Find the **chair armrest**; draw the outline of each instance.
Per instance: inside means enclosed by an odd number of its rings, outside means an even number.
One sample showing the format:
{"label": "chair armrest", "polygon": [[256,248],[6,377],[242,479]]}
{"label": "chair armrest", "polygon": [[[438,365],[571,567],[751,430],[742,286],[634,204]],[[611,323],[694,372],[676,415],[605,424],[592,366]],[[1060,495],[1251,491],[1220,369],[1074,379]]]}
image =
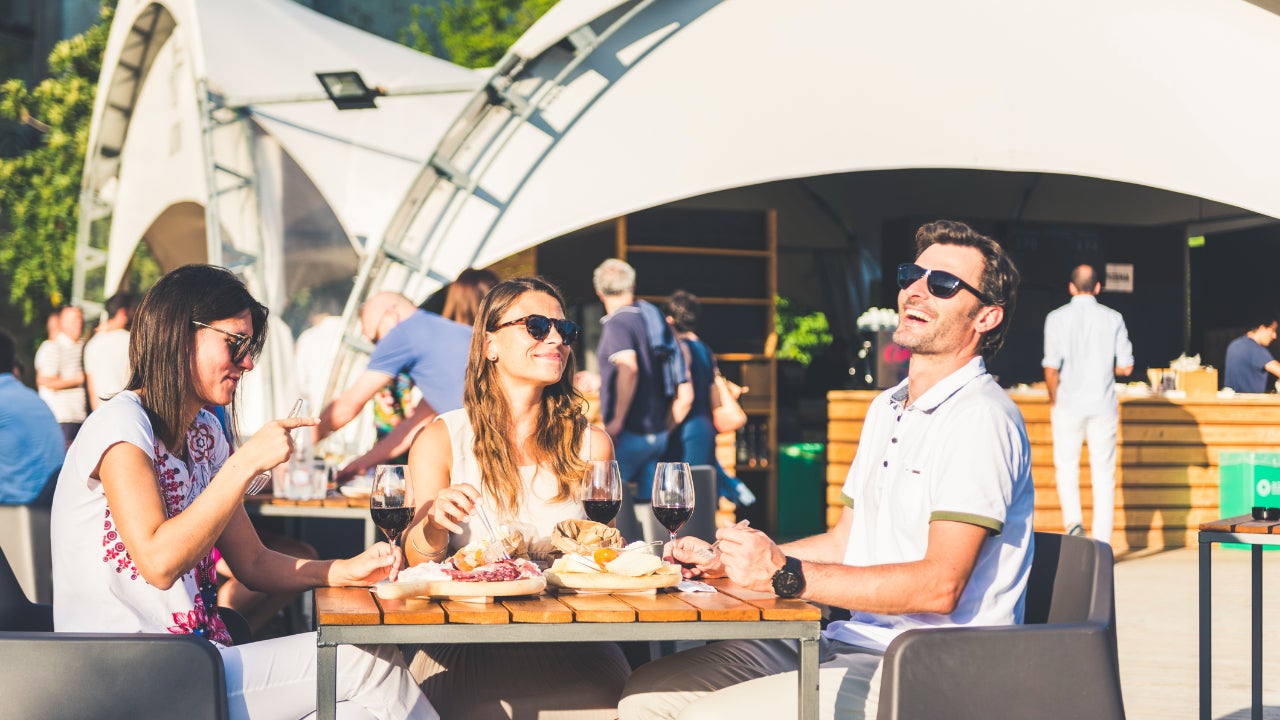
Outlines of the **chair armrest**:
{"label": "chair armrest", "polygon": [[21,659],[7,664],[0,676],[0,696],[6,717],[111,719],[124,717],[133,720],[176,717],[223,720],[228,716],[226,687],[221,656],[215,646],[199,637],[178,635],[0,632],[0,657]]}
{"label": "chair armrest", "polygon": [[1074,624],[920,629],[905,632],[892,642],[883,661],[878,720],[909,720],[944,717],[956,720],[1000,718],[1125,718],[1111,627],[1099,624]]}

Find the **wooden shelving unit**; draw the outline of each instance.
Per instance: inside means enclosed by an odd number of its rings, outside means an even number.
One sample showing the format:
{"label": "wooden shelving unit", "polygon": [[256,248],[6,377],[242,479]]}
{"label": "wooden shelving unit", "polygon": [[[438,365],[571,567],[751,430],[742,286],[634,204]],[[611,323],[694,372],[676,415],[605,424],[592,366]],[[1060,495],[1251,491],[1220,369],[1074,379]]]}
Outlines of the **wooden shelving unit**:
{"label": "wooden shelving unit", "polygon": [[674,290],[685,289],[697,295],[703,307],[698,334],[713,350],[724,377],[751,389],[739,399],[750,420],[744,430],[717,437],[717,455],[725,469],[745,481],[759,499],[751,508],[739,508],[738,517],[751,519],[753,526],[773,531],[778,507],[777,460],[777,417],[774,312],[777,236],[776,211],[748,211],[687,208],[657,208],[618,218],[615,222],[616,255],[637,269],[637,296],[660,305]]}

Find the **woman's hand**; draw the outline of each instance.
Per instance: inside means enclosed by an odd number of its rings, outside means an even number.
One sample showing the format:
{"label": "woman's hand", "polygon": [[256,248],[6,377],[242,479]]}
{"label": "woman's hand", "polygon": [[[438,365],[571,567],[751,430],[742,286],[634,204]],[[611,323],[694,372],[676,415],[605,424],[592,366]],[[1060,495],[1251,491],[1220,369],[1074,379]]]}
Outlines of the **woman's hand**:
{"label": "woman's hand", "polygon": [[363,586],[370,585],[384,579],[395,580],[400,568],[404,565],[402,552],[399,548],[384,542],[379,542],[355,557],[334,561],[331,567],[328,582],[329,586]]}
{"label": "woman's hand", "polygon": [[440,490],[428,511],[428,521],[430,526],[457,534],[462,532],[461,523],[468,521],[480,498],[480,493],[477,488],[469,484],[462,483],[444,488]]}
{"label": "woman's hand", "polygon": [[246,484],[255,474],[268,471],[287,460],[294,451],[294,443],[290,431],[298,427],[313,426],[319,422],[316,418],[298,417],[273,420],[267,423],[233,454],[248,465],[254,472],[246,479]]}

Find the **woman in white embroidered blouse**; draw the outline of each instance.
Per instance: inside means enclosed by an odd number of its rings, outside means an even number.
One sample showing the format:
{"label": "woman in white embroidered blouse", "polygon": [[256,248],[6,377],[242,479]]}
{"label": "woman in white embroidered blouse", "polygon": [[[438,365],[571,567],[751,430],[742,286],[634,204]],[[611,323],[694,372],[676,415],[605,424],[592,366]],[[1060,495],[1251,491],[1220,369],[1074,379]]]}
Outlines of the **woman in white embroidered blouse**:
{"label": "woman in white embroidered blouse", "polygon": [[[418,510],[414,523],[404,534],[408,562],[440,561],[452,547],[464,545],[470,537],[469,519],[480,504],[497,525],[518,525],[526,532],[532,550],[548,543],[552,527],[562,519],[586,517],[581,501],[581,487],[588,459],[613,460],[612,442],[603,429],[587,425],[584,400],[572,386],[575,367],[571,345],[578,334],[578,325],[565,320],[560,290],[540,278],[520,278],[498,284],[485,295],[475,320],[464,388],[464,408],[443,415],[421,432],[410,447],[409,462]],[[621,689],[631,668],[616,643],[518,644],[498,645],[439,645],[417,648],[409,667],[444,717],[487,720],[514,717],[563,718],[613,718]]]}
{"label": "woman in white embroidered blouse", "polygon": [[[265,549],[243,510],[242,495],[255,476],[283,462],[292,451],[291,429],[316,424],[314,417],[270,421],[232,455],[218,420],[203,406],[232,404],[242,374],[253,369],[255,355],[263,345],[267,311],[229,270],[205,265],[189,265],[168,273],[145,295],[133,323],[129,352],[132,374],[126,388],[91,414],[69,452],[57,484],[52,513],[56,630],[82,631],[195,633],[217,643],[224,662],[230,714],[234,718],[297,718],[315,710],[315,633],[234,646],[217,612],[212,553],[215,544],[238,577],[249,587],[267,591],[299,591],[317,586],[366,584],[394,574],[400,565],[400,551],[382,542],[350,560],[299,560]],[[414,684],[396,648],[343,648],[339,649],[339,695],[343,717],[432,718],[439,717]]]}

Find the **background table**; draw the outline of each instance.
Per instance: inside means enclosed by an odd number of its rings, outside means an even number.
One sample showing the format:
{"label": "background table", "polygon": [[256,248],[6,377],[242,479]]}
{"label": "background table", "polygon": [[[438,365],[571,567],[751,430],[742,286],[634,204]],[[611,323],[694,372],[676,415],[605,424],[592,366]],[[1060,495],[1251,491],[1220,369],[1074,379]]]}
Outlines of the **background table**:
{"label": "background table", "polygon": [[1199,548],[1200,716],[1202,720],[1211,720],[1212,663],[1211,642],[1211,547],[1213,543],[1235,542],[1249,545],[1251,554],[1251,604],[1252,638],[1251,677],[1251,720],[1263,720],[1262,687],[1262,559],[1263,545],[1280,545],[1280,521],[1256,521],[1249,514],[1202,523],[1199,527]]}
{"label": "background table", "polygon": [[246,496],[244,505],[249,516],[276,517],[286,518],[286,534],[300,539],[297,529],[290,526],[293,519],[302,518],[358,520],[363,521],[364,527],[363,547],[367,548],[382,538],[371,517],[368,498],[349,498],[340,494],[332,494],[324,499],[304,501],[287,500],[269,495]]}
{"label": "background table", "polygon": [[691,593],[660,591],[653,594],[543,595],[515,598],[500,598],[490,604],[445,600],[381,600],[364,588],[318,588],[314,594],[318,625],[317,717],[326,720],[335,718],[336,654],[338,644],[460,643],[713,640],[734,639],[797,639],[800,651],[798,714],[802,720],[817,719],[819,609],[809,603],[744,589],[724,580],[711,580],[720,593]]}

